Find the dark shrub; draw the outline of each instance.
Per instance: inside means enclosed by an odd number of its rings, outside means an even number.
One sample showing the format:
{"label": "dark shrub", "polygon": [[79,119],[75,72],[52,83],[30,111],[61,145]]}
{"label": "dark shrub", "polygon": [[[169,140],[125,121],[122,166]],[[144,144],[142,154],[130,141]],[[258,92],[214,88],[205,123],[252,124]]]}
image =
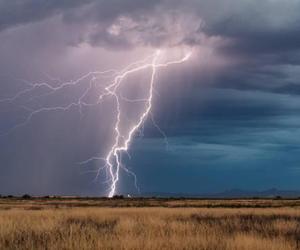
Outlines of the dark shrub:
{"label": "dark shrub", "polygon": [[32,197],[30,195],[26,194],[25,194],[21,197],[24,199],[30,199]]}
{"label": "dark shrub", "polygon": [[124,196],[122,195],[115,195],[114,194],[113,199],[124,199]]}

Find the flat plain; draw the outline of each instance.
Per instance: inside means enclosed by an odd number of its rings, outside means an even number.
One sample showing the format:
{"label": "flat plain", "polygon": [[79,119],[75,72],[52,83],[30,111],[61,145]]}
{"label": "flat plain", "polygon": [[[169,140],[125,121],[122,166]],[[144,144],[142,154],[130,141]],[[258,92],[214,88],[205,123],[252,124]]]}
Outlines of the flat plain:
{"label": "flat plain", "polygon": [[293,249],[300,249],[300,200],[294,199],[233,199],[229,200],[205,199],[159,199],[155,198],[143,199],[112,199],[67,197],[61,198],[24,198],[0,198],[0,249],[92,249],[205,249],[209,250],[218,249],[234,250],[253,249],[270,250]]}

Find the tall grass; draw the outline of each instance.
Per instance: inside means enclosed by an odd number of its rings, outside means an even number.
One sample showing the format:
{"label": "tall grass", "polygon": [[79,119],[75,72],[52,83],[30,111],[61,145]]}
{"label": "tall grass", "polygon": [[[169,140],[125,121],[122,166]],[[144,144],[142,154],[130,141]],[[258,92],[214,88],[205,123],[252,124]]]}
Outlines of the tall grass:
{"label": "tall grass", "polygon": [[74,208],[46,209],[37,210],[9,209],[0,211],[0,249],[108,249],[224,249],[233,250],[254,249],[269,250],[300,249],[300,210],[296,208],[162,208],[105,208],[87,207],[85,208]]}

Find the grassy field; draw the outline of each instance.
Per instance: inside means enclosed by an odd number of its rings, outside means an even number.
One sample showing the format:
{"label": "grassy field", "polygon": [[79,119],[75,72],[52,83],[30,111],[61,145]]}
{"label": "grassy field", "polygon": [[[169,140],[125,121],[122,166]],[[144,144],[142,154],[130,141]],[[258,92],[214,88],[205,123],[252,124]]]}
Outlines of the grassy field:
{"label": "grassy field", "polygon": [[268,250],[273,249],[300,249],[300,200],[221,200],[129,199],[114,200],[110,199],[28,199],[12,199],[0,199],[0,249],[154,249],[254,249]]}

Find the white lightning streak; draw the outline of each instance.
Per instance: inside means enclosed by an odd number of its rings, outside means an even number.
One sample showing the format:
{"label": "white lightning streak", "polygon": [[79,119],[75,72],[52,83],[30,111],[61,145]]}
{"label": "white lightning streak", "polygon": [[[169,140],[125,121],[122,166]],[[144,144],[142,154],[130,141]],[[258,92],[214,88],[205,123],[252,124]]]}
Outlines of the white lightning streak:
{"label": "white lightning streak", "polygon": [[[30,97],[27,101],[54,94],[63,89],[84,83],[85,79],[89,81],[80,97],[75,101],[63,106],[58,106],[44,107],[34,110],[23,105],[19,105],[30,113],[23,122],[14,126],[8,133],[19,127],[28,124],[34,116],[42,112],[57,111],[66,111],[73,107],[77,107],[81,115],[83,106],[95,106],[101,103],[104,99],[109,97],[114,99],[115,104],[115,109],[116,113],[115,122],[113,125],[114,131],[114,139],[113,144],[110,148],[106,156],[102,157],[98,157],[94,156],[80,164],[86,164],[92,161],[103,161],[104,165],[98,169],[97,174],[98,177],[100,170],[106,169],[108,176],[108,180],[109,184],[108,197],[113,197],[116,193],[117,185],[119,178],[120,169],[122,169],[134,177],[135,185],[138,190],[137,183],[137,179],[134,173],[122,164],[122,153],[127,153],[134,136],[144,123],[150,114],[154,125],[164,137],[166,144],[167,144],[166,136],[154,120],[151,112],[153,99],[155,91],[154,86],[157,70],[161,68],[165,68],[171,65],[184,63],[190,58],[191,52],[186,53],[183,57],[177,60],[169,61],[163,63],[159,62],[163,53],[159,50],[152,55],[140,61],[130,64],[122,70],[118,71],[113,69],[101,72],[99,71],[90,72],[73,81],[60,83],[57,87],[45,82],[41,83],[27,83],[29,87],[19,92],[14,96],[0,100],[0,103],[15,103],[19,98],[26,97],[26,95],[32,95],[34,90],[44,88],[49,91],[41,95]],[[131,75],[144,70],[151,70],[151,74],[149,84],[149,92],[147,98],[131,99],[124,97],[119,89],[124,79]],[[122,116],[121,101],[132,102],[141,102],[145,107],[144,111],[139,116],[135,124],[131,127],[127,133],[121,133]],[[96,85],[99,76],[104,77],[104,76],[111,77],[112,81],[106,86],[98,96],[96,102],[92,103],[88,103],[84,101],[85,97],[91,92]]]}
{"label": "white lightning streak", "polygon": [[[115,140],[115,144],[113,145],[106,158],[106,162],[108,167],[109,167],[109,171],[112,182],[108,196],[113,197],[116,191],[116,185],[119,179],[120,161],[120,154],[123,151],[127,151],[132,140],[134,134],[140,127],[146,119],[150,112],[152,107],[153,94],[154,86],[154,82],[157,68],[166,67],[172,64],[177,64],[182,63],[189,59],[191,53],[188,54],[180,60],[168,62],[164,64],[157,64],[157,62],[161,53],[160,51],[156,51],[155,55],[151,64],[146,64],[141,66],[125,72],[121,76],[117,76],[113,84],[110,85],[107,89],[109,92],[112,87],[115,87],[114,91],[110,92],[116,99],[117,105],[117,121],[115,125],[116,136]],[[120,107],[120,102],[118,97],[116,93],[115,94],[116,89],[121,82],[127,75],[137,71],[139,71],[149,67],[153,68],[152,69],[150,84],[150,87],[146,110],[142,114],[139,118],[138,122],[131,128],[125,141],[123,144],[119,142],[121,137],[120,130],[120,118],[121,114]],[[114,172],[114,167],[113,160],[116,162],[115,170]]]}

